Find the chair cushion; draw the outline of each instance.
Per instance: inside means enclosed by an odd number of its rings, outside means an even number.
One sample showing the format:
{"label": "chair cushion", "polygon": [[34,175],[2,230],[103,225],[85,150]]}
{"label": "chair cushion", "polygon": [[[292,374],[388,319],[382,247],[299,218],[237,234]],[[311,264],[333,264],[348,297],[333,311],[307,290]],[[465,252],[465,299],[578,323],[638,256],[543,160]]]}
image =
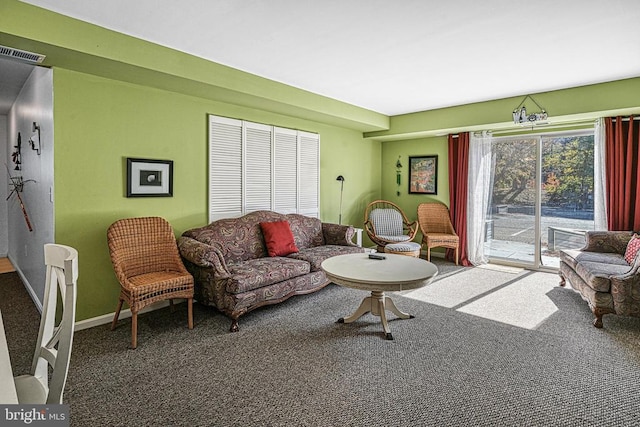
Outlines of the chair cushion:
{"label": "chair cushion", "polygon": [[417,243],[413,242],[403,242],[401,243],[396,243],[390,244],[385,246],[385,253],[387,250],[395,252],[409,252],[418,251],[421,249],[421,245]]}
{"label": "chair cushion", "polygon": [[605,263],[583,261],[579,261],[575,270],[582,279],[594,290],[600,292],[611,292],[611,276],[623,274],[629,271],[629,265],[620,265]]}
{"label": "chair cushion", "polygon": [[298,248],[296,247],[293,234],[288,221],[277,221],[275,222],[261,222],[260,224],[269,256],[273,257],[280,256],[286,256],[292,253],[298,252]]}
{"label": "chair cushion", "polygon": [[391,236],[402,236],[403,232],[403,219],[401,213],[395,209],[381,208],[371,210],[369,218],[377,235],[386,239]]}
{"label": "chair cushion", "polygon": [[631,238],[627,246],[624,257],[625,261],[630,265],[632,264],[640,247],[640,237],[638,234],[634,234]]}
{"label": "chair cushion", "polygon": [[410,240],[410,236],[401,234],[399,235],[383,235],[377,234],[378,238],[382,239],[386,241],[401,242],[405,242]]}
{"label": "chair cushion", "polygon": [[227,280],[226,291],[235,294],[241,293],[267,286],[299,276],[306,274],[310,272],[310,264],[305,261],[281,257],[268,257],[244,261],[237,263],[227,265],[232,276]]}
{"label": "chair cushion", "polygon": [[628,268],[629,264],[627,263],[622,255],[616,253],[604,252],[597,252],[583,251],[575,249],[564,249],[560,251],[560,259],[563,261],[573,269],[576,270],[578,262],[593,262],[607,264],[612,264],[625,266]]}

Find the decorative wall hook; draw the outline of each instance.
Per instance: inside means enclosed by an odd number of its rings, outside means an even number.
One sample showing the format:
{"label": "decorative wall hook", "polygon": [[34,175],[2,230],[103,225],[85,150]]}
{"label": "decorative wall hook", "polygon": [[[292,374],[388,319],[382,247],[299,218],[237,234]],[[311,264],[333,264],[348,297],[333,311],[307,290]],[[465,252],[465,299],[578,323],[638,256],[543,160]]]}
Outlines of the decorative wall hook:
{"label": "decorative wall hook", "polygon": [[39,156],[41,153],[40,130],[40,126],[35,122],[33,122],[32,129],[32,134],[28,142],[29,142],[30,145],[32,150],[36,151]]}
{"label": "decorative wall hook", "polygon": [[21,156],[21,135],[19,131],[18,133],[17,140],[17,144],[14,146],[15,150],[12,154],[12,160],[15,165],[14,170],[18,170],[17,171],[21,170],[21,163],[22,165]]}

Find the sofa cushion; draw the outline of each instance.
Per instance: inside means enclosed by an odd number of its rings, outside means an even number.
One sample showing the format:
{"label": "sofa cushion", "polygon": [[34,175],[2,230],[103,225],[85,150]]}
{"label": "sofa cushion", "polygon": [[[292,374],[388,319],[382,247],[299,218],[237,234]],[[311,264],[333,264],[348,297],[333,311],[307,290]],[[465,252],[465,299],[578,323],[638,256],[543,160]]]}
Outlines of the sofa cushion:
{"label": "sofa cushion", "polygon": [[579,261],[575,270],[578,275],[594,290],[600,292],[610,292],[611,287],[610,276],[617,275],[623,274],[629,271],[629,265],[624,265],[586,261]]}
{"label": "sofa cushion", "polygon": [[288,221],[276,221],[274,222],[261,222],[260,224],[269,256],[273,257],[280,256],[285,256],[299,251],[295,244],[293,235]]}
{"label": "sofa cushion", "polygon": [[227,280],[226,291],[235,294],[245,292],[266,286],[306,274],[310,272],[310,265],[308,262],[291,258],[279,257],[267,257],[244,261],[227,265],[232,276]]}
{"label": "sofa cushion", "polygon": [[289,255],[288,258],[292,258],[305,261],[309,263],[311,267],[311,271],[320,271],[322,262],[327,259],[334,256],[353,253],[360,253],[364,252],[363,247],[352,246],[326,245],[315,247],[302,249],[297,253]]}
{"label": "sofa cushion", "polygon": [[211,246],[218,250],[226,263],[234,263],[258,258],[267,257],[267,253],[261,228],[259,222],[265,222],[282,221],[287,219],[285,215],[269,211],[256,211],[237,218],[228,218],[215,221],[203,227],[185,231],[182,235]]}
{"label": "sofa cushion", "polygon": [[625,253],[624,258],[629,265],[632,264],[640,247],[640,235],[634,234],[627,245]]}
{"label": "sofa cushion", "polygon": [[320,219],[297,214],[287,214],[286,217],[290,224],[291,229],[295,239],[295,243],[298,249],[310,248],[323,245],[326,243],[324,239],[322,224]]}
{"label": "sofa cushion", "polygon": [[572,268],[575,270],[579,262],[594,262],[598,263],[619,265],[628,267],[629,264],[627,263],[622,255],[617,253],[594,252],[586,251],[565,249],[560,252],[560,258]]}

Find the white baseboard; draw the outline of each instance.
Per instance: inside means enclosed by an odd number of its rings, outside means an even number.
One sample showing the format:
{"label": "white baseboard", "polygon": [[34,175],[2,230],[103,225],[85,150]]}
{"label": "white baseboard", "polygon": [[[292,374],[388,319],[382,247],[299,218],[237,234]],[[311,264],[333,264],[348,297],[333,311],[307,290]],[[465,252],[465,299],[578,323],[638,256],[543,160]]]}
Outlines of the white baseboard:
{"label": "white baseboard", "polygon": [[19,267],[17,262],[9,255],[7,257],[11,262],[14,267],[17,274],[19,275],[24,286],[39,312],[42,313],[42,308],[43,310],[42,304],[37,297],[32,287],[26,277],[23,273]]}
{"label": "white baseboard", "polygon": [[[116,312],[111,312],[103,315],[79,321],[75,323],[75,330],[77,331],[93,327],[111,323]],[[141,314],[164,308],[169,306],[169,300],[164,300],[146,307],[137,313]],[[131,317],[131,310],[129,308],[121,310],[118,320],[129,318]],[[174,299],[174,305],[185,302],[185,299]]]}
{"label": "white baseboard", "polygon": [[[116,312],[113,312],[103,315],[75,322],[75,329],[76,331],[111,323]],[[18,267],[16,262],[9,255],[8,258],[12,263],[17,273],[20,277],[24,286],[39,312],[42,313],[42,306],[26,277]],[[169,306],[169,300],[161,301],[146,307],[138,312],[141,314],[164,308]],[[131,312],[129,308],[120,311],[119,319],[131,318]],[[186,299],[174,299],[174,304],[186,302]]]}

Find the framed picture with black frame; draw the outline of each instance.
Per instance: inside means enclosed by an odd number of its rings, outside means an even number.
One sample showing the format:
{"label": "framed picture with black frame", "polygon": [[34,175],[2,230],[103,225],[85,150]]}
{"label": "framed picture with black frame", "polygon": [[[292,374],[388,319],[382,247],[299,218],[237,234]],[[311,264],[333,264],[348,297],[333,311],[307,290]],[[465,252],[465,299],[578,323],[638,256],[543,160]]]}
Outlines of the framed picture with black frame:
{"label": "framed picture with black frame", "polygon": [[173,193],[173,161],[169,160],[162,160],[131,158],[127,158],[127,186],[126,197],[172,197]]}
{"label": "framed picture with black frame", "polygon": [[409,194],[437,194],[437,173],[438,155],[425,155],[423,156],[409,156]]}

